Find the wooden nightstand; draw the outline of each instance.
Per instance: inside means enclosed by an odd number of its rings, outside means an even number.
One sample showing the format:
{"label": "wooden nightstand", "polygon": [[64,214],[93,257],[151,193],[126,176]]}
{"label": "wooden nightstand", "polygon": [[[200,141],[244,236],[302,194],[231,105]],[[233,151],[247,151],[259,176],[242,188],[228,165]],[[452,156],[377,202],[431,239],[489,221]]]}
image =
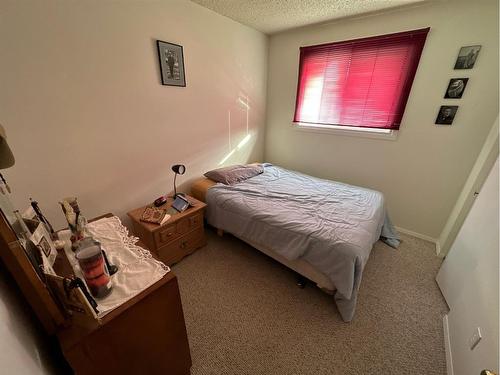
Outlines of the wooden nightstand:
{"label": "wooden nightstand", "polygon": [[[193,206],[183,212],[174,214],[167,222],[162,225],[153,224],[140,221],[140,217],[147,206],[142,207],[126,213],[132,220],[134,233],[139,237],[142,243],[148,247],[152,254],[169,266],[178,262],[183,258],[206,244],[206,240],[203,220],[206,204],[190,196],[186,196]],[[173,202],[173,198],[168,198],[168,202],[159,208],[169,209]]]}

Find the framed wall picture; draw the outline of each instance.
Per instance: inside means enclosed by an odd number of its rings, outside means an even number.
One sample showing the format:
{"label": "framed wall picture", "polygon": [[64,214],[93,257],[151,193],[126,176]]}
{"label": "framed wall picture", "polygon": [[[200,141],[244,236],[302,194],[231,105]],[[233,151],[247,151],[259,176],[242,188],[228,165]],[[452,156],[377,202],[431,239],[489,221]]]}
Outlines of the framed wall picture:
{"label": "framed wall picture", "polygon": [[449,82],[444,98],[454,99],[458,99],[462,97],[464,91],[468,81],[468,78],[452,78]]}
{"label": "framed wall picture", "polygon": [[441,106],[438,115],[436,119],[435,124],[442,125],[451,125],[457,112],[458,108],[458,106]]}
{"label": "framed wall picture", "polygon": [[479,45],[475,45],[473,46],[465,46],[461,48],[455,64],[454,69],[472,69],[477,59],[481,46]]}
{"label": "framed wall picture", "polygon": [[162,82],[163,85],[186,87],[183,53],[183,47],[179,45],[163,41],[157,40],[157,44],[160,66]]}

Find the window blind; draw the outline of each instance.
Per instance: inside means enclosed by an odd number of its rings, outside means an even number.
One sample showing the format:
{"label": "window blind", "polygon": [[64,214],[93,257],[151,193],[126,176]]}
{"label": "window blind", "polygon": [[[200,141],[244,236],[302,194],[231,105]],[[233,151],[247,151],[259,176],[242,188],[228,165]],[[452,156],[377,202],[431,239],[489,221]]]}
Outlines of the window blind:
{"label": "window blind", "polygon": [[300,48],[299,74],[294,122],[328,125],[338,125],[390,129],[399,129],[400,125],[421,54],[429,28],[411,31]]}

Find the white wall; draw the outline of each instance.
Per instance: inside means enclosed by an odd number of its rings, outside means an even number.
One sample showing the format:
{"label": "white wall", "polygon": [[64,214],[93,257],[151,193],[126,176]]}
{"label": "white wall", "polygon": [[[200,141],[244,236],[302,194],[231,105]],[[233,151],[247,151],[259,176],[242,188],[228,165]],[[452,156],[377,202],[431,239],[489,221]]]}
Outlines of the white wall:
{"label": "white wall", "polygon": [[[396,225],[433,238],[438,238],[498,112],[498,0],[465,1],[461,0],[427,2],[418,6],[296,29],[274,35],[270,38],[267,121],[265,157],[267,161],[313,175],[376,189],[385,194],[389,211]],[[298,47],[420,28],[431,27],[406,109],[398,139],[394,141],[305,132],[292,128],[298,70]],[[478,44],[483,46],[474,69],[454,71],[453,67],[460,46]],[[462,100],[443,100],[449,79],[454,77],[470,77]],[[434,122],[439,107],[446,104],[458,104],[460,108],[452,126],[435,126]]]}
{"label": "white wall", "polygon": [[[14,201],[18,209],[27,206],[29,196],[36,198],[55,226],[62,227],[65,223],[57,200],[70,195],[77,196],[84,214],[89,218],[107,212],[113,212],[123,217],[127,211],[148,203],[172,189],[171,164],[186,163],[187,173],[177,180],[182,184],[216,166],[246,135],[246,109],[237,99],[249,100],[249,121],[250,141],[227,160],[226,164],[262,160],[265,116],[268,38],[263,34],[186,0],[150,1],[126,1],[0,0],[0,121],[6,129],[9,142],[17,160],[13,168],[3,171],[14,191]],[[187,88],[161,86],[155,39],[183,45]],[[231,120],[231,132],[229,136],[229,111]]]}
{"label": "white wall", "polygon": [[[453,364],[454,375],[460,375],[479,374],[481,370],[488,369],[498,372],[499,350],[499,229],[499,164],[498,157],[454,242],[437,276],[437,281],[450,308],[448,319],[451,353]],[[476,327],[480,327],[483,338],[475,349],[471,351],[468,344],[468,340]]]}

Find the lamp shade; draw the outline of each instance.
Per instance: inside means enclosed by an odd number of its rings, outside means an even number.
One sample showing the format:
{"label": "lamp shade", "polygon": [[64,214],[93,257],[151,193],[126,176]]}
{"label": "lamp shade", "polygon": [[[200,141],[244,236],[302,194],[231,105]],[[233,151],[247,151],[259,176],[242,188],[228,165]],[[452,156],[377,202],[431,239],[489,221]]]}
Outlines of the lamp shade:
{"label": "lamp shade", "polygon": [[10,167],[14,165],[15,163],[15,159],[9,146],[6,139],[6,134],[4,129],[2,125],[0,125],[0,169],[5,169]]}
{"label": "lamp shade", "polygon": [[181,175],[185,173],[186,167],[185,169],[185,165],[177,164],[172,166],[172,171],[176,173]]}

